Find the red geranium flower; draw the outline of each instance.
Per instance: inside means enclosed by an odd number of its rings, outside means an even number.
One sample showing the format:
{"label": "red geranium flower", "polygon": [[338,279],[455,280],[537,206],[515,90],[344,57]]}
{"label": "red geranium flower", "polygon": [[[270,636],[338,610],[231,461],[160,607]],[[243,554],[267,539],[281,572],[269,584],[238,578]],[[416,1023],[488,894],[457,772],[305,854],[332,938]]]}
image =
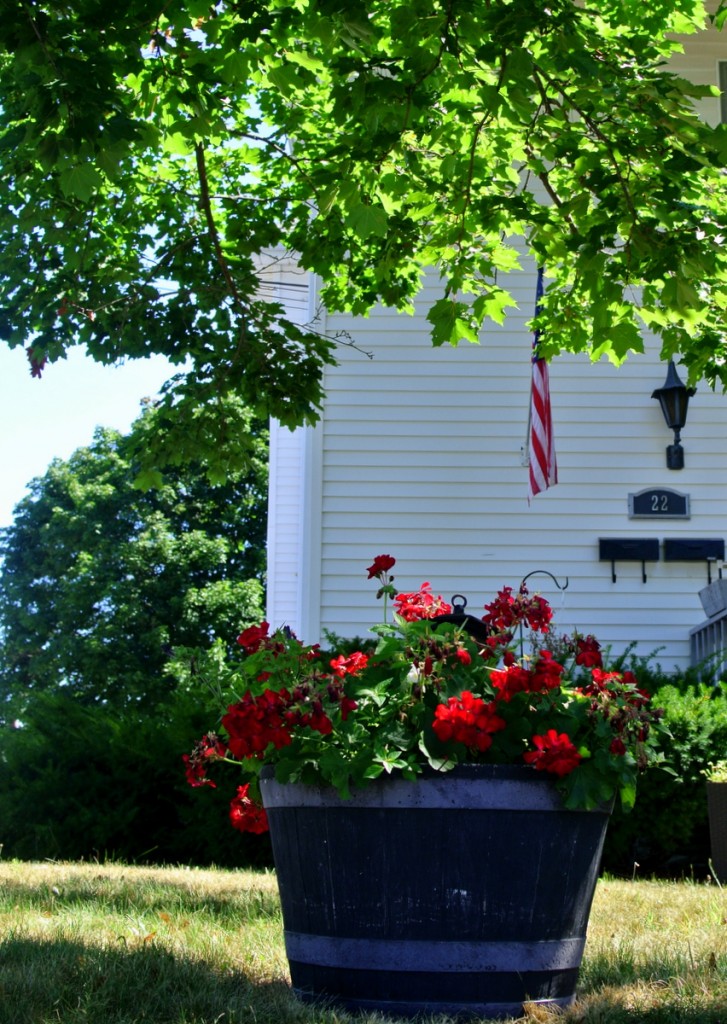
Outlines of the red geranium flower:
{"label": "red geranium flower", "polygon": [[540,656],[533,669],[532,683],[531,689],[536,692],[555,689],[559,686],[561,678],[564,672],[564,667],[554,660],[552,654],[548,651],[542,651]]}
{"label": "red geranium flower", "polygon": [[234,757],[241,759],[252,756],[262,758],[269,744],[278,749],[291,743],[291,737],[284,718],[284,714],[290,702],[290,696],[286,690],[276,692],[268,689],[262,695],[254,696],[248,691],[240,701],[228,707],[227,713],[222,719],[222,724],[229,737],[229,748]]}
{"label": "red geranium flower", "polygon": [[534,595],[526,600],[524,596],[524,592],[521,592],[521,598],[523,607],[522,612],[524,618],[529,628],[535,631],[539,631],[545,634],[549,632],[549,625],[553,616],[552,610],[546,600],[539,595]]}
{"label": "red geranium flower", "polygon": [[507,727],[505,721],[497,715],[495,702],[486,703],[481,698],[477,698],[469,691],[462,691],[459,697],[450,697],[446,704],[439,704],[435,711],[435,719],[431,727],[442,742],[454,741],[481,752],[487,751],[493,742],[491,734]]}
{"label": "red geranium flower", "polygon": [[396,564],[396,559],[386,553],[375,557],[371,566],[367,568],[368,575],[368,579],[379,577],[390,570]]}
{"label": "red geranium flower", "polygon": [[242,632],[237,638],[237,643],[242,646],[247,653],[254,653],[260,648],[264,641],[268,637],[269,623],[266,620],[259,625],[249,627]]}
{"label": "red geranium flower", "polygon": [[547,771],[562,777],[570,773],[583,759],[566,733],[558,734],[555,729],[551,729],[542,735],[536,735],[531,738],[536,750],[524,753],[523,757],[526,762],[533,765],[538,770]]}
{"label": "red geranium flower", "polygon": [[620,673],[606,671],[600,668],[594,668],[591,670],[592,682],[576,689],[588,696],[597,696],[601,695],[612,696],[608,683],[619,683],[623,680]]}
{"label": "red geranium flower", "polygon": [[452,606],[445,601],[441,595],[435,596],[431,591],[431,583],[423,582],[419,590],[415,592],[397,594],[394,600],[397,612],[404,620],[409,622],[424,619],[429,619],[441,614],[448,614],[452,612]]}
{"label": "red geranium flower", "polygon": [[226,745],[213,732],[203,736],[195,745],[191,755],[184,754],[182,758],[185,765],[186,782],[193,787],[209,786],[216,789],[216,783],[206,775],[208,765],[211,761],[224,760],[227,750]]}
{"label": "red geranium flower", "polygon": [[356,701],[344,695],[341,697],[340,704],[341,717],[343,721],[346,721],[350,712],[355,710],[358,706]]}
{"label": "red geranium flower", "polygon": [[247,831],[257,834],[261,834],[267,831],[269,827],[265,810],[261,805],[251,799],[248,794],[249,788],[249,783],[238,787],[236,796],[231,800],[229,815],[232,826],[239,831]]}
{"label": "red geranium flower", "polygon": [[522,587],[517,595],[513,596],[512,587],[504,587],[491,604],[485,606],[485,614],[482,619],[497,633],[510,633],[518,624],[525,624],[532,630],[547,633],[552,616],[552,611],[547,601],[539,595],[530,596],[527,589]]}
{"label": "red geranium flower", "polygon": [[204,763],[195,760],[193,756],[185,754],[181,756],[185,765],[185,775],[187,783],[193,787],[199,787],[207,785],[215,789],[217,784],[206,776],[206,767]]}
{"label": "red geranium flower", "polygon": [[365,669],[368,663],[368,656],[360,651],[357,651],[348,656],[340,655],[329,662],[335,676],[340,678],[358,673]]}
{"label": "red geranium flower", "polygon": [[575,660],[577,664],[587,668],[602,668],[602,657],[600,651],[600,645],[593,635],[589,635],[585,637],[580,637],[576,639],[576,656]]}
{"label": "red geranium flower", "polygon": [[491,671],[491,682],[498,692],[499,699],[509,703],[515,693],[532,690],[531,673],[519,665],[510,663],[502,670]]}
{"label": "red geranium flower", "polygon": [[505,586],[497,595],[491,604],[484,606],[486,614],[482,618],[487,623],[497,632],[506,632],[516,623],[516,614],[514,609],[515,601],[512,595],[512,588]]}
{"label": "red geranium flower", "polygon": [[324,735],[329,735],[333,729],[333,725],[331,720],[319,705],[308,711],[292,710],[286,712],[285,718],[290,727],[308,727]]}

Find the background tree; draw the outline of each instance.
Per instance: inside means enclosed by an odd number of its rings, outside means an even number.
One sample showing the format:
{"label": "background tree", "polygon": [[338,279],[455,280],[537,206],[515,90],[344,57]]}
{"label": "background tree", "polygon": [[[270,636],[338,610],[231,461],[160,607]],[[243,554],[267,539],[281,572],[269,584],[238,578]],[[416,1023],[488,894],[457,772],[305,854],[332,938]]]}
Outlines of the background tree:
{"label": "background tree", "polygon": [[153,430],[158,411],[147,408],[126,437],[113,430],[97,429],[92,444],[52,463],[45,475],[31,482],[29,495],[16,506],[14,522],[1,536],[0,611],[0,841],[7,855],[27,858],[114,856],[129,860],[229,864],[258,863],[270,857],[267,841],[251,841],[211,822],[222,822],[234,789],[215,791],[204,799],[186,783],[181,756],[209,725],[211,697],[193,671],[193,652],[187,652],[185,678],[173,673],[174,656],[186,648],[206,648],[216,636],[233,642],[240,628],[262,618],[266,509],[267,435],[236,400],[226,399],[228,419],[243,422],[249,437],[248,470],[231,472],[225,485],[213,487],[194,467],[169,467],[163,486],[144,492],[131,486],[136,472],[135,452]]}
{"label": "background tree", "polygon": [[[170,467],[163,486],[144,492],[131,486],[135,473],[133,453],[153,429],[158,412],[147,408],[126,438],[113,430],[97,429],[92,444],[75,452],[68,460],[55,459],[43,477],[31,481],[30,494],[17,505],[13,524],[0,534],[0,624],[3,640],[0,656],[0,694],[13,716],[23,718],[25,707],[39,691],[63,692],[86,704],[101,703],[118,708],[128,703],[152,710],[176,685],[164,668],[175,646],[206,647],[215,636],[233,641],[240,628],[262,617],[267,481],[267,432],[247,414],[243,416],[250,437],[254,438],[247,471],[232,473],[224,485],[211,486],[204,475],[186,468]],[[239,402],[227,401],[227,405],[241,416]]]}
{"label": "background tree", "polygon": [[430,312],[434,343],[476,340],[483,322],[502,319],[513,302],[496,275],[520,265],[519,246],[548,271],[548,286],[539,323],[548,355],[563,349],[619,360],[643,347],[639,328],[645,323],[662,338],[664,358],[680,354],[691,378],[726,384],[725,333],[726,125],[710,128],[696,118],[692,100],[709,93],[668,72],[664,63],[679,46],[672,34],[704,31],[708,8],[719,28],[727,15],[727,2],[603,0],[594,6],[570,0],[274,0],[172,0],[156,6],[137,0],[110,8],[103,0],[4,0],[0,25],[0,252],[0,334],[11,346],[26,345],[34,374],[78,343],[102,362],[162,352],[181,368],[165,389],[154,433],[141,455],[141,479],[181,456],[203,458],[213,479],[250,457],[243,435],[230,427],[218,398],[236,392],[258,416],[276,415],[288,426],[316,420],[322,397],[322,371],[335,357],[334,345],[311,326],[297,327],[261,287],[266,271],[287,248],[326,281],[322,296],[329,308],[365,313],[377,300],[407,310],[426,266],[436,265],[443,275],[443,293]]}

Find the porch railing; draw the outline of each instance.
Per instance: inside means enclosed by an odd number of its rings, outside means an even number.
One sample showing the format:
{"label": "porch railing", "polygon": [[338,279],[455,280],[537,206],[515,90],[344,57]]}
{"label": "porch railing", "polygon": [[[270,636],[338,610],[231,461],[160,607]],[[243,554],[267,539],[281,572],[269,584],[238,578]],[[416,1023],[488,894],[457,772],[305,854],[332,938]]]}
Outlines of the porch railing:
{"label": "porch railing", "polygon": [[690,630],[690,643],[691,665],[696,666],[709,661],[709,671],[715,680],[724,676],[727,671],[727,608],[719,613]]}

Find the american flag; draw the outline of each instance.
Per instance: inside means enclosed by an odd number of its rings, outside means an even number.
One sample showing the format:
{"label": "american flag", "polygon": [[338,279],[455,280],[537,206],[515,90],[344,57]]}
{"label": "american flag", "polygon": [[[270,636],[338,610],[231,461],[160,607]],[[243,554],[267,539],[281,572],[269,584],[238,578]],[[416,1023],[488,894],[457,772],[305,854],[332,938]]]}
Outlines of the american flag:
{"label": "american flag", "polygon": [[[535,331],[533,342],[531,396],[529,426],[529,501],[540,492],[557,483],[558,479],[551,410],[548,365],[546,360],[538,357],[539,331]],[[539,268],[537,277],[535,314],[538,314],[543,293],[543,268]]]}

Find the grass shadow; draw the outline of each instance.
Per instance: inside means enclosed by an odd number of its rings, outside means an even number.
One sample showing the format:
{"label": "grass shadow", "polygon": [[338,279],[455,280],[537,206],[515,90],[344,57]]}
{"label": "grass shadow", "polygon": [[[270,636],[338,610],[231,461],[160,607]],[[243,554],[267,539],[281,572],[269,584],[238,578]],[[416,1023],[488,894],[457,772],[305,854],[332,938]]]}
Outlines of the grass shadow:
{"label": "grass shadow", "polygon": [[215,970],[198,958],[177,955],[150,942],[132,950],[120,943],[118,948],[105,948],[72,940],[55,938],[47,940],[10,936],[0,946],[0,1024],[136,1024],[142,1020],[162,1024],[211,1024],[218,1021],[227,1023],[290,1024],[301,1020],[301,1009],[285,982],[261,982],[250,977],[244,970]]}
{"label": "grass shadow", "polygon": [[[11,934],[0,946],[0,1024],[202,1024],[342,1024],[347,1021],[370,1024],[391,1019],[374,1013],[357,1017],[322,1004],[303,1005],[296,1000],[285,981],[260,980],[240,964],[216,969],[198,955],[177,954],[152,942],[142,942],[130,949],[120,938],[117,949],[64,938],[35,939]],[[659,963],[646,963],[626,985],[609,984],[603,975],[597,987],[583,992],[575,1008],[559,1016],[537,1014],[520,1018],[528,1024],[543,1020],[555,1024],[727,1024],[727,972],[723,973],[711,1001],[693,1000],[688,979],[657,980]],[[425,1020],[445,1024],[453,1018],[431,1017]],[[703,988],[705,977],[693,978],[696,988]]]}

